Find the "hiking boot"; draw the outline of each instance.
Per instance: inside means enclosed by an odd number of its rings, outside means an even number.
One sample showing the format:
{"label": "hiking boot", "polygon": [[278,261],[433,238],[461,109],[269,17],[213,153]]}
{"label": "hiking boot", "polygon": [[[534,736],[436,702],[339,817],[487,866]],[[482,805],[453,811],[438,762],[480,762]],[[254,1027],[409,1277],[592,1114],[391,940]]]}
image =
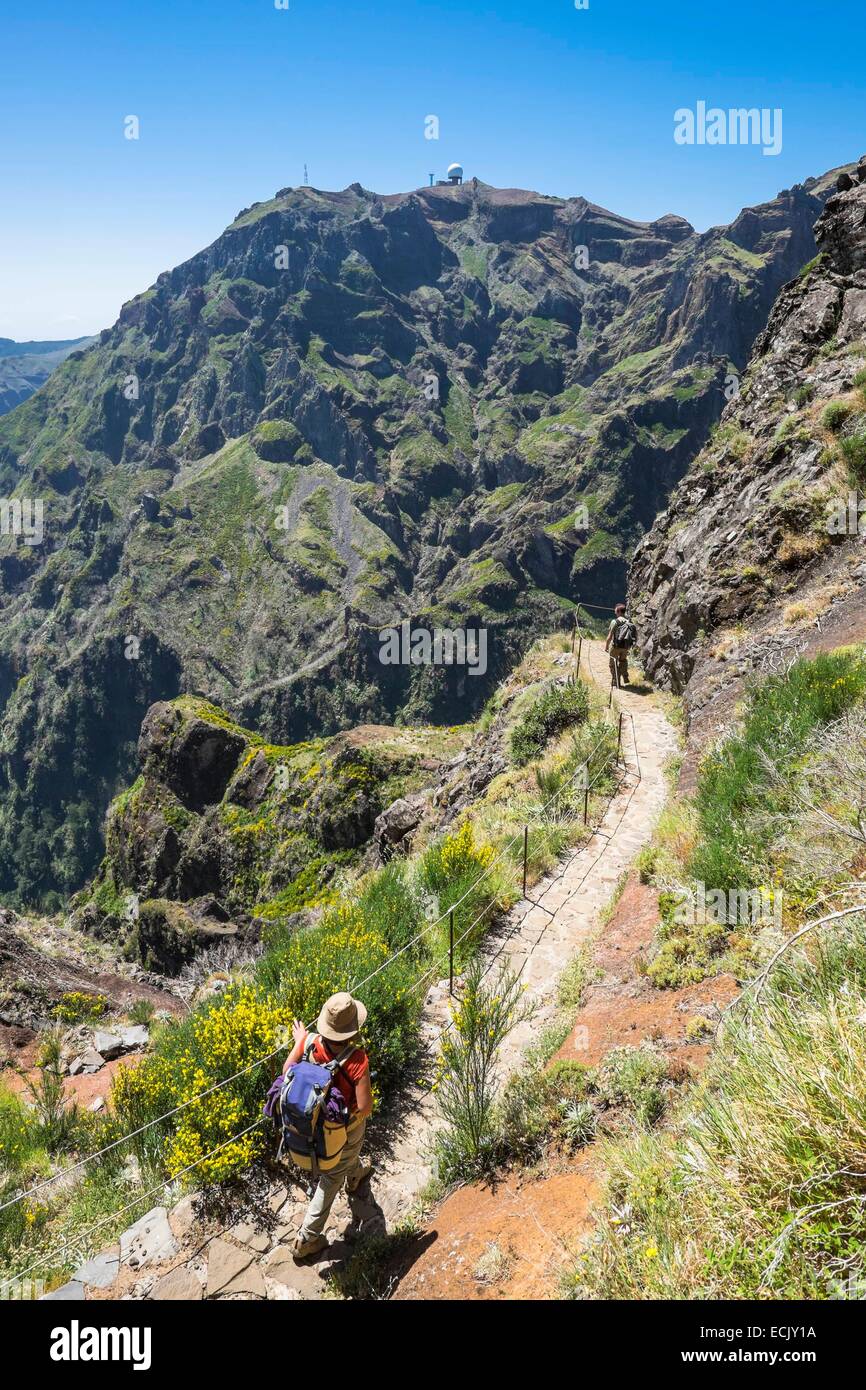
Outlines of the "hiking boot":
{"label": "hiking boot", "polygon": [[373,1165],[370,1163],[361,1163],[353,1173],[346,1181],[346,1189],[348,1194],[353,1195],[358,1191],[361,1185],[371,1177],[373,1170]]}
{"label": "hiking boot", "polygon": [[325,1248],[328,1244],[327,1238],[323,1235],[314,1235],[306,1238],[301,1231],[296,1238],[292,1247],[293,1258],[296,1262],[312,1256]]}

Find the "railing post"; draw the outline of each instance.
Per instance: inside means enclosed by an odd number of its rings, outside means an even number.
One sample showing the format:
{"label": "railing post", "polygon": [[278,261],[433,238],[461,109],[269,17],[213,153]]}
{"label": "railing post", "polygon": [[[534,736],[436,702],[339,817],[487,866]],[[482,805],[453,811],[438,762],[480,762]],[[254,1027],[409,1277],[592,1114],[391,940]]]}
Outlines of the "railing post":
{"label": "railing post", "polygon": [[618,734],[617,757],[617,764],[620,760],[622,741],[622,728],[623,714],[620,710],[618,721]]}
{"label": "railing post", "polygon": [[454,911],[452,907],[449,913],[449,993],[452,998],[454,994]]}
{"label": "railing post", "polygon": [[577,669],[577,674],[579,679],[581,667],[582,647],[583,638],[581,633],[578,646]]}
{"label": "railing post", "polygon": [[523,861],[523,897],[526,898],[527,890],[528,847],[528,826],[524,825],[524,832]]}
{"label": "railing post", "polygon": [[587,785],[585,789],[584,802],[584,825],[586,825],[588,821],[588,806],[589,786]]}
{"label": "railing post", "polygon": [[573,624],[571,640],[571,652],[573,655],[575,644],[575,638],[577,630],[577,620],[576,615],[573,620]]}

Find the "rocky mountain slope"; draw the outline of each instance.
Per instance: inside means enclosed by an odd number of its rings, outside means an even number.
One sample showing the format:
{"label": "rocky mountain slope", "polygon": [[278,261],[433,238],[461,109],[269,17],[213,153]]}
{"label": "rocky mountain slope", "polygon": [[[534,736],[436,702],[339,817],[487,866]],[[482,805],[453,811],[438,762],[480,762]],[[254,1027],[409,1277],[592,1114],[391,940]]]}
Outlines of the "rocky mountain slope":
{"label": "rocky mountain slope", "polygon": [[[150,704],[189,691],[213,700],[278,743],[368,720],[451,720],[477,708],[532,635],[556,625],[575,598],[609,604],[624,581],[626,558],[700,447],[724,405],[725,379],[742,368],[780,287],[814,254],[813,226],[834,179],[810,180],[702,235],[673,214],[639,225],[578,198],[565,200],[476,183],[381,197],[355,185],[338,194],[291,188],[243,212],[214,244],[131,301],[94,347],[67,360],[38,393],[0,423],[0,493],[44,503],[44,540],[2,536],[0,892],[14,902],[54,902],[79,883],[99,858],[101,812],[132,770],[138,728]],[[405,617],[424,625],[486,627],[487,673],[474,679],[463,668],[381,664],[378,628]]]}
{"label": "rocky mountain slope", "polygon": [[403,807],[408,793],[418,802],[415,824],[421,819],[425,799],[418,794],[466,741],[462,731],[362,726],[334,736],[284,747],[270,745],[205,701],[184,697],[152,706],[144,722],[138,747],[141,776],[111,804],[107,820],[106,855],[94,882],[81,897],[76,921],[86,930],[113,941],[149,967],[172,976],[201,949],[225,938],[257,937],[260,926],[333,901],[335,876],[358,867],[378,828],[393,830],[395,817],[386,815],[393,802]]}
{"label": "rocky mountain slope", "polygon": [[638,548],[631,576],[632,605],[643,636],[643,660],[651,678],[686,694],[693,714],[701,710],[706,723],[751,671],[783,669],[799,653],[820,644],[819,633],[832,634],[832,644],[863,637],[866,508],[859,505],[866,486],[866,156],[852,173],[844,172],[815,229],[818,254],[780,294],[766,328],[759,336],[739,393],[727,407],[718,429],[673,495],[670,506]]}
{"label": "rocky mountain slope", "polygon": [[89,345],[93,339],[85,337],[73,340],[17,342],[7,338],[0,338],[0,415],[6,414],[34,394],[50,375],[52,371],[74,351]]}

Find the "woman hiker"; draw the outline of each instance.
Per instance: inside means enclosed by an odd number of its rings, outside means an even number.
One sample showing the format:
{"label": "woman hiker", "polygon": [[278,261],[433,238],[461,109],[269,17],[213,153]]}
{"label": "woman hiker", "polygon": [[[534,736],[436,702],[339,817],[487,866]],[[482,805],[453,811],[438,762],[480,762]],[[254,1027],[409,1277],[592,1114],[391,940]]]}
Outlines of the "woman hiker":
{"label": "woman hiker", "polygon": [[[340,1064],[336,1072],[336,1082],[349,1110],[348,1139],[338,1164],[331,1171],[320,1173],[318,1182],[292,1250],[294,1259],[301,1260],[325,1248],[328,1243],[324,1231],[332,1205],[344,1182],[349,1193],[355,1193],[372,1171],[372,1165],[360,1161],[367,1120],[373,1109],[373,1104],[368,1054],[358,1045]],[[348,993],[334,994],[323,1006],[316,1025],[317,1033],[309,1035],[301,1022],[294,1020],[292,1030],[294,1046],[283,1067],[284,1075],[291,1065],[300,1061],[311,1038],[313,1043],[309,1060],[320,1065],[327,1064],[344,1052],[348,1043],[357,1038],[367,1017],[367,1008]]]}

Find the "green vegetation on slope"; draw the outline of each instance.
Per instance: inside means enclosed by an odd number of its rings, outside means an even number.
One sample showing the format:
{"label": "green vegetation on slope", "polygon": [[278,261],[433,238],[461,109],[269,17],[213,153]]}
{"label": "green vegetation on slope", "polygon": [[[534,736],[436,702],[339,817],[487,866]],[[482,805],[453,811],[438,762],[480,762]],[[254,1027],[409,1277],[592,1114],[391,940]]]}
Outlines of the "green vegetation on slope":
{"label": "green vegetation on slope", "polygon": [[859,1297],[864,1277],[866,1149],[866,892],[862,814],[866,784],[866,685],[862,652],[844,650],[799,663],[785,676],[771,678],[752,692],[740,730],[713,752],[700,773],[697,815],[670,812],[644,868],[662,882],[684,872],[717,873],[722,884],[740,881],[762,870],[784,896],[783,927],[758,931],[749,954],[740,956],[741,977],[752,979],[722,1022],[716,1047],[703,1077],[685,1092],[669,1124],[658,1130],[636,1122],[633,1135],[606,1141],[607,1194],[594,1239],[566,1282],[568,1294],[581,1298],[757,1299]]}

